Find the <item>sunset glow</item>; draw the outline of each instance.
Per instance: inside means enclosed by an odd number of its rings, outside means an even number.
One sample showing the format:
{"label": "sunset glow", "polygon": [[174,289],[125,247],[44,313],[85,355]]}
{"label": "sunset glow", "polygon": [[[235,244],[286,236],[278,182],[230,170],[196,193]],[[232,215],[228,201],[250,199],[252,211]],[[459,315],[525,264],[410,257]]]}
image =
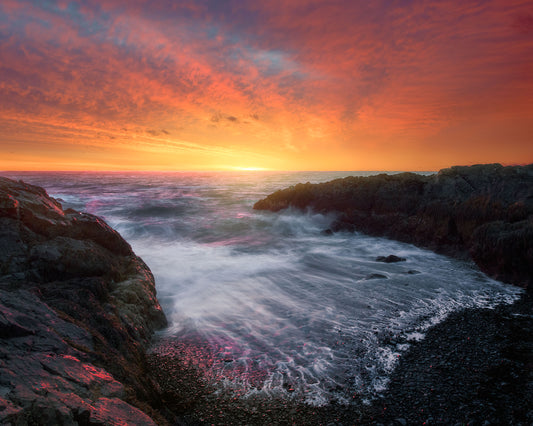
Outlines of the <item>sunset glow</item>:
{"label": "sunset glow", "polygon": [[494,162],[517,164],[533,163],[533,2],[525,0],[460,2],[315,0],[229,1],[105,0],[70,1],[3,0],[0,4],[0,170],[435,170],[452,165]]}

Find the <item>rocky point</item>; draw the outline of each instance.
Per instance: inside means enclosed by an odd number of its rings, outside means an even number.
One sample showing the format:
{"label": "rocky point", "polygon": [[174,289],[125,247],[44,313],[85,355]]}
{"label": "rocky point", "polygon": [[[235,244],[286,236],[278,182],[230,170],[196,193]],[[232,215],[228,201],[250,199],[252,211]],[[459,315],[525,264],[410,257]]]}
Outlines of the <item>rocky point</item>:
{"label": "rocky point", "polygon": [[42,188],[0,177],[0,423],[17,425],[32,424],[127,424],[150,425],[158,423],[158,385],[146,375],[145,353],[154,330],[166,326],[166,319],[157,300],[153,276],[143,261],[134,254],[128,243],[99,217],[69,209],[65,209]]}
{"label": "rocky point", "polygon": [[500,163],[470,166],[454,166],[429,176],[414,173],[384,174],[367,177],[348,177],[318,184],[300,184],[275,192],[254,205],[254,209],[277,211],[288,208],[305,209],[309,208],[317,212],[338,212],[338,218],[331,231],[354,230],[378,236],[383,236],[428,248],[451,256],[473,259],[482,271],[497,279],[525,287],[531,287],[533,280],[533,165],[503,167]]}

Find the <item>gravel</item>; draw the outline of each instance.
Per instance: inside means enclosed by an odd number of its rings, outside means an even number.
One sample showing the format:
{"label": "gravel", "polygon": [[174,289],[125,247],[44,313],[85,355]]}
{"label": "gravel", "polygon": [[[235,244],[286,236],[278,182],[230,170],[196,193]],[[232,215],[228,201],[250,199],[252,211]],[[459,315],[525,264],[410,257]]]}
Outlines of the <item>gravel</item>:
{"label": "gravel", "polygon": [[194,369],[185,366],[176,358],[165,358],[154,354],[150,358],[151,371],[158,379],[164,394],[162,404],[171,423],[179,425],[196,425],[200,424],[253,425],[271,424],[288,425],[350,425],[354,424],[397,425],[533,425],[533,292],[528,292],[512,305],[502,305],[494,309],[467,309],[451,314],[446,320],[430,329],[423,340],[414,344],[402,357],[390,380],[389,388],[369,406],[356,399],[350,406],[332,405],[325,407],[311,407],[296,400],[289,401],[262,397],[243,399],[224,398],[203,382]]}
{"label": "gravel", "polygon": [[410,424],[463,424],[482,425],[497,424],[532,425],[533,420],[533,295],[530,291],[512,305],[503,305],[493,309],[470,309],[457,312],[451,315],[443,322],[429,330],[424,340],[416,344],[401,360],[392,376],[388,391],[373,407],[373,415],[394,424],[394,419],[403,418]]}

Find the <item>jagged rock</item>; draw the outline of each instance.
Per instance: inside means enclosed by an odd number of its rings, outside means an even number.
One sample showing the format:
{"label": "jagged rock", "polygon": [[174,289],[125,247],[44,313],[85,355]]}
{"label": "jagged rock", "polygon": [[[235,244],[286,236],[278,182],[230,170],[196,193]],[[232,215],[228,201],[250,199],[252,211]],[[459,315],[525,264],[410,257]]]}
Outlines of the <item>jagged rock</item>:
{"label": "jagged rock", "polygon": [[47,195],[45,189],[0,177],[0,423],[25,424],[155,424],[148,415],[135,406],[142,400],[149,403],[158,400],[157,384],[145,374],[145,352],[154,331],[167,323],[157,300],[153,276],[143,261],[135,255],[126,241],[100,218],[70,209],[63,211],[61,204]]}
{"label": "jagged rock", "polygon": [[483,271],[498,279],[525,287],[532,286],[533,279],[533,165],[504,167],[499,164],[469,166],[454,166],[429,177],[408,172],[392,175],[381,174],[369,177],[349,177],[319,184],[299,184],[272,194],[254,204],[254,209],[277,211],[290,207],[301,209],[310,208],[321,213],[338,212],[339,218],[332,226],[332,230],[360,231],[373,235],[384,236],[411,243],[440,252],[462,258],[471,257]]}

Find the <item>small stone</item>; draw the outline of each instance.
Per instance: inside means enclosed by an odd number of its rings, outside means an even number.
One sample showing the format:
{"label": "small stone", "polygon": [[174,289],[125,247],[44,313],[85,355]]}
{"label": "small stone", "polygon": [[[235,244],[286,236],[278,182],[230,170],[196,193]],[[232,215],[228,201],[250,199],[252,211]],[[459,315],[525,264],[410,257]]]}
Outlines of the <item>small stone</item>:
{"label": "small stone", "polygon": [[377,273],[374,273],[369,275],[364,279],[368,280],[377,279],[385,279],[389,278],[385,275]]}
{"label": "small stone", "polygon": [[400,262],[402,261],[406,261],[406,258],[400,257],[394,255],[390,255],[388,256],[378,256],[376,259],[377,262],[392,263]]}

